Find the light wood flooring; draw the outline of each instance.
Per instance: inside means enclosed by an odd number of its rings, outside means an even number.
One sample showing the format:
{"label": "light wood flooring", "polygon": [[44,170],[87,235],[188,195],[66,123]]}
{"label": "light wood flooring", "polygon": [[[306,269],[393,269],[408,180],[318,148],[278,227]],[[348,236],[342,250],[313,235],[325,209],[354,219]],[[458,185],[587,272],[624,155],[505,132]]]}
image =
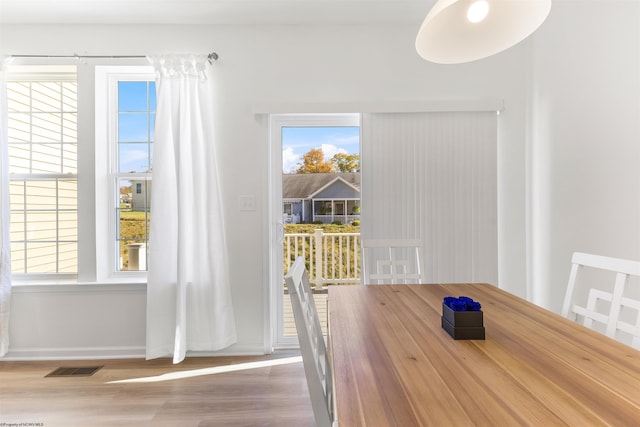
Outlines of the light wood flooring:
{"label": "light wood flooring", "polygon": [[[177,426],[181,427],[208,426],[292,426],[296,427],[315,426],[302,363],[288,358],[299,357],[300,352],[286,351],[267,356],[188,358],[176,366],[168,359],[151,360],[51,361],[24,362],[0,361],[0,425],[18,424],[49,427],[58,426]],[[100,365],[104,366],[90,377],[44,377],[58,367],[83,367]],[[261,361],[285,364],[257,367],[253,363]],[[113,382],[136,379],[143,382]],[[215,372],[230,367],[232,372]]]}

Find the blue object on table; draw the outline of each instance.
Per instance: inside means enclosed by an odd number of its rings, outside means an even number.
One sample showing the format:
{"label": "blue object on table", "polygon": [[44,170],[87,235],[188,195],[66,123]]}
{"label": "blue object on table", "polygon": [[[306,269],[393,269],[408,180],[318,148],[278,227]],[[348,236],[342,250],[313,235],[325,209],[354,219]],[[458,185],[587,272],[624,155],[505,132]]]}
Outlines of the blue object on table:
{"label": "blue object on table", "polygon": [[456,297],[448,296],[443,299],[443,303],[454,311],[481,311],[481,304],[473,300],[472,298],[464,296]]}
{"label": "blue object on table", "polygon": [[442,327],[456,340],[485,340],[485,331],[483,323],[483,314],[480,303],[473,300],[472,298],[464,296],[456,297],[448,296],[443,299]]}

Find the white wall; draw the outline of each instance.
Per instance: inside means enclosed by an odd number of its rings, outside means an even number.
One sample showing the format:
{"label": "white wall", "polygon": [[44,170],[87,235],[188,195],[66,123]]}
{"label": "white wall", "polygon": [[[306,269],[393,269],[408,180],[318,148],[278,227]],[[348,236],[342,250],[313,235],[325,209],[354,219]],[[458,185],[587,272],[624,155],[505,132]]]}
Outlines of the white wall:
{"label": "white wall", "polygon": [[551,16],[537,34],[533,52],[530,156],[529,163],[532,194],[530,207],[531,219],[532,274],[531,295],[534,302],[559,312],[567,283],[572,252],[579,251],[640,260],[640,2],[603,0],[586,2],[566,1],[554,2]]}
{"label": "white wall", "polygon": [[[221,57],[213,68],[216,129],[221,180],[223,188],[232,286],[238,324],[239,343],[227,351],[234,353],[259,352],[264,349],[265,290],[268,286],[267,244],[268,236],[268,143],[267,120],[252,113],[252,104],[288,102],[328,103],[503,98],[506,108],[499,118],[498,166],[499,170],[499,286],[522,296],[526,295],[526,138],[528,42],[488,59],[465,65],[445,66],[430,64],[419,58],[413,47],[418,24],[379,26],[157,26],[3,26],[0,30],[0,53],[63,54],[76,53],[118,55],[190,51],[203,52],[216,51]],[[144,290],[119,289],[116,285],[108,285],[99,293],[84,290],[39,292],[21,289],[14,293],[11,329],[13,347],[9,355],[67,355],[80,357],[104,354],[140,355],[144,344]],[[258,204],[256,212],[238,211],[239,195],[257,195]],[[88,331],[98,331],[99,340]]]}

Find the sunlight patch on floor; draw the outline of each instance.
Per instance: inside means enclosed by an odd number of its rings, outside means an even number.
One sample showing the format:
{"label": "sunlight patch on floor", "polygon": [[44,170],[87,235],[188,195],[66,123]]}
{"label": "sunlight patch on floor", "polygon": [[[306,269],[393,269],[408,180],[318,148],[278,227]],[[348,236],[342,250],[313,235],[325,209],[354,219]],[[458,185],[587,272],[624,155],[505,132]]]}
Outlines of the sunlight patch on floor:
{"label": "sunlight patch on floor", "polygon": [[269,360],[236,364],[206,368],[177,372],[172,372],[156,376],[137,378],[122,380],[111,381],[106,384],[138,383],[149,383],[182,379],[200,376],[211,375],[237,371],[283,365],[287,364],[298,363],[302,361],[302,356],[293,357]]}

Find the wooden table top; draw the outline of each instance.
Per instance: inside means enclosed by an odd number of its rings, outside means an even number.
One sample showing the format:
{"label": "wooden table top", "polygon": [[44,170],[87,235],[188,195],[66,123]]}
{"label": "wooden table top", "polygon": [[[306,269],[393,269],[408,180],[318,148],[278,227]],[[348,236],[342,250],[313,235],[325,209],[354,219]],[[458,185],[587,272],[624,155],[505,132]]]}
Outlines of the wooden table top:
{"label": "wooden table top", "polygon": [[[640,425],[640,352],[490,285],[482,284],[441,284],[437,285],[404,285],[336,286],[329,289],[329,346],[333,363],[336,410],[340,427],[365,426],[508,426],[512,425],[555,426]],[[442,302],[444,296],[468,296],[482,303],[486,340],[453,340],[441,326]]]}

